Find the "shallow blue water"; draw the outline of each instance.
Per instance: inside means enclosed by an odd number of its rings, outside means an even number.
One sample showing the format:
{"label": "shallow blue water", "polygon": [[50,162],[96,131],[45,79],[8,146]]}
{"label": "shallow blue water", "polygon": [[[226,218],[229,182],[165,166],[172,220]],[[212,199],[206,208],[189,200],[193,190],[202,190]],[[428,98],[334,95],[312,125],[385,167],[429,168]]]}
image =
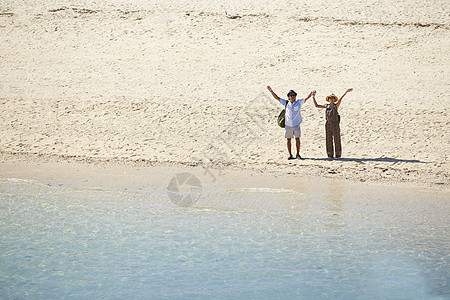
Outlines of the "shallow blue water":
{"label": "shallow blue water", "polygon": [[362,194],[336,199],[283,190],[219,189],[204,190],[201,200],[191,208],[178,207],[171,203],[164,189],[129,191],[123,190],[75,189],[62,186],[47,186],[39,183],[16,180],[2,180],[0,184],[0,299],[92,299],[103,298],[158,299],[162,298],[247,299],[448,299],[450,295],[450,252],[448,223],[437,215],[440,211],[425,203],[400,210],[370,206]]}

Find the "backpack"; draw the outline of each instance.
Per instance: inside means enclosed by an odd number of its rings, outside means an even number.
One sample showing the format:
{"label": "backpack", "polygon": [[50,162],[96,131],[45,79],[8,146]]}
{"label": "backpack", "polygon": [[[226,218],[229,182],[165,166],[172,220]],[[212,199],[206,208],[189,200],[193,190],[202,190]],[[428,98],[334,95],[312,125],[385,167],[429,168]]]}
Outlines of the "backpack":
{"label": "backpack", "polygon": [[278,125],[282,128],[285,128],[285,117],[286,107],[287,107],[288,101],[286,101],[285,108],[285,109],[282,110],[278,116],[277,121]]}

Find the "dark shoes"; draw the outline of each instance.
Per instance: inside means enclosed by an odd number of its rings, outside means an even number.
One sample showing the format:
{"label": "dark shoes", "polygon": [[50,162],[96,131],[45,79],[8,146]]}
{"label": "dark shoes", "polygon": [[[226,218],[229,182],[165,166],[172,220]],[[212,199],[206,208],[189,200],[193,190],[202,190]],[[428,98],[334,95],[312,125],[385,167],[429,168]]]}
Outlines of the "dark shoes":
{"label": "dark shoes", "polygon": [[337,157],[330,156],[329,155],[327,159],[331,161],[334,160],[338,160],[342,157],[340,156],[335,156]]}
{"label": "dark shoes", "polygon": [[288,157],[288,160],[299,159],[303,160],[301,159],[304,159],[299,155],[298,154],[295,158],[292,156]]}

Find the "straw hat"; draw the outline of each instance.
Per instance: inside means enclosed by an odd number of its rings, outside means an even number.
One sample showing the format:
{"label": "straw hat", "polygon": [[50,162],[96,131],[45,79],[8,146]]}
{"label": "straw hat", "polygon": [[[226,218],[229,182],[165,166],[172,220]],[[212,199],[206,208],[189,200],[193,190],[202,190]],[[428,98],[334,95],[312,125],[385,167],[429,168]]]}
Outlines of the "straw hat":
{"label": "straw hat", "polygon": [[338,97],[332,93],[332,94],[327,96],[326,99],[326,101],[330,102],[330,98],[335,98],[335,100],[338,100]]}

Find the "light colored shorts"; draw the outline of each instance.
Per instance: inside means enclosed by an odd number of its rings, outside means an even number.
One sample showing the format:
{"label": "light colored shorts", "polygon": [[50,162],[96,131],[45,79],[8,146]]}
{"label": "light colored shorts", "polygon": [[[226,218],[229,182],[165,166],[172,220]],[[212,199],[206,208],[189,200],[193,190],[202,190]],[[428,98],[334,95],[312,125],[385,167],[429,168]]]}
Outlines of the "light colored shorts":
{"label": "light colored shorts", "polygon": [[285,138],[300,138],[301,134],[301,130],[300,125],[293,127],[285,126]]}

